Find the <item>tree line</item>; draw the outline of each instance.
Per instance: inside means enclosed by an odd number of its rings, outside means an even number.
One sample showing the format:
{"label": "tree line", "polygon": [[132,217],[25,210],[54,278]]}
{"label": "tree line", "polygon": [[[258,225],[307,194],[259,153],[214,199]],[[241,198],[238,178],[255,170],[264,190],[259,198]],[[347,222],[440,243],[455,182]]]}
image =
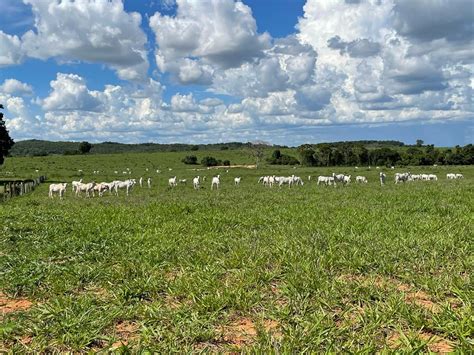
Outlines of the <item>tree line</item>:
{"label": "tree line", "polygon": [[422,141],[418,141],[416,145],[412,146],[384,147],[372,149],[367,149],[363,144],[338,144],[324,143],[313,145],[306,144],[297,148],[300,159],[300,163],[305,166],[384,166],[431,165],[469,165],[474,164],[474,147],[471,143],[463,147],[458,145],[453,148],[435,148],[434,145],[423,145]]}

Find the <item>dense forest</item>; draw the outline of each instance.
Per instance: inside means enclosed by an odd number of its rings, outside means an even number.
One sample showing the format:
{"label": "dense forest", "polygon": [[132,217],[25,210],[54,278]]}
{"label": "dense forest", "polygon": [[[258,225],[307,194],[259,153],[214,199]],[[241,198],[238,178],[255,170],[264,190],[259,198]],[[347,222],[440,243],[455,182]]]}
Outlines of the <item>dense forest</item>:
{"label": "dense forest", "polygon": [[139,152],[173,152],[210,151],[247,149],[257,146],[265,148],[266,161],[270,164],[317,166],[350,166],[435,165],[467,165],[474,164],[474,146],[470,144],[463,147],[458,146],[451,148],[437,148],[432,145],[426,145],[419,139],[415,145],[408,145],[399,141],[375,141],[377,140],[335,142],[331,143],[305,144],[295,148],[274,145],[236,142],[194,145],[190,144],[162,144],[154,143],[128,144],[108,142],[90,144],[86,142],[56,142],[40,140],[17,141],[10,152],[10,156],[44,156],[54,154],[68,155],[73,154],[105,154]]}

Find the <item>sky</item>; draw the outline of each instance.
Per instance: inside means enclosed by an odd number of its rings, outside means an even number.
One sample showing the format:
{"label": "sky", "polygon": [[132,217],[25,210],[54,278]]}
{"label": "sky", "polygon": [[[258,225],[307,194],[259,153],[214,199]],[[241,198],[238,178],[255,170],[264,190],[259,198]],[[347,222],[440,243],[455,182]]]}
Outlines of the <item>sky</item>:
{"label": "sky", "polygon": [[474,67],[474,3],[470,0],[144,0],[0,0],[0,101],[5,107],[5,121],[14,140],[37,139],[135,143],[144,142],[171,143],[201,143],[262,141],[293,146],[308,143],[366,139],[399,140],[412,145],[418,138],[441,147],[474,143],[473,71]]}

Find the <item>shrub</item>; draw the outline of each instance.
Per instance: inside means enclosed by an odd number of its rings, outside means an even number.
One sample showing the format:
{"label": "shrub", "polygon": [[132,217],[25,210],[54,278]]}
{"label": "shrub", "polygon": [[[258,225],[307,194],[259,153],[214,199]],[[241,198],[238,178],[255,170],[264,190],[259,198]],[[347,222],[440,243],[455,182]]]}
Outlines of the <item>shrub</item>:
{"label": "shrub", "polygon": [[181,160],[185,164],[191,165],[195,165],[198,164],[198,161],[196,156],[192,155],[191,156],[187,156]]}
{"label": "shrub", "polygon": [[216,166],[220,164],[220,161],[213,157],[207,156],[201,160],[201,165],[209,167],[210,166]]}

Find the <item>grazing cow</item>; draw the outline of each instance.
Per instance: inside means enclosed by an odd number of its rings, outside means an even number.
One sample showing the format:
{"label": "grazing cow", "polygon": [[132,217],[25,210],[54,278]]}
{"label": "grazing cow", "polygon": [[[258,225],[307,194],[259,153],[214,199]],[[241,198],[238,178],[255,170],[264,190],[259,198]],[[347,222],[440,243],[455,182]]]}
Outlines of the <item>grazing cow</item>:
{"label": "grazing cow", "polygon": [[337,183],[340,182],[338,183],[343,183],[344,181],[344,176],[346,175],[342,174],[337,174],[333,173],[332,176],[333,177],[335,182]]}
{"label": "grazing cow", "polygon": [[151,189],[151,187],[152,179],[150,178],[148,178],[147,181],[148,188]]}
{"label": "grazing cow", "polygon": [[333,176],[318,176],[317,186],[318,185],[320,185],[322,183],[326,185],[326,186],[330,185],[334,185],[332,186],[336,187],[336,182]]}
{"label": "grazing cow", "polygon": [[110,189],[110,185],[108,183],[104,182],[97,184],[94,187],[92,193],[93,191],[93,196],[95,196],[95,194],[94,192],[97,191],[99,195],[99,197],[102,197],[104,192]]}
{"label": "grazing cow", "polygon": [[396,173],[395,176],[395,184],[397,184],[401,182],[405,183],[411,179],[411,175],[408,171],[408,173]]}
{"label": "grazing cow", "polygon": [[200,188],[200,176],[197,176],[193,178],[193,187],[196,191],[197,190]]}
{"label": "grazing cow", "polygon": [[297,176],[292,176],[292,184],[296,185],[300,185],[303,186],[304,184],[303,179],[302,181],[301,177]]}
{"label": "grazing cow", "polygon": [[241,181],[241,177],[235,177],[234,180],[234,185],[239,185]]}
{"label": "grazing cow", "polygon": [[265,177],[266,176],[262,176],[258,179],[258,183],[264,182],[263,181]]}
{"label": "grazing cow", "polygon": [[219,190],[220,182],[220,175],[216,175],[218,176],[212,178],[211,185],[211,191],[215,185],[217,190],[218,188]]}
{"label": "grazing cow", "polygon": [[76,186],[76,196],[77,196],[81,193],[79,192],[84,192],[86,193],[86,197],[90,197],[90,192],[93,192],[93,189],[95,185],[95,182],[85,184],[81,183]]}
{"label": "grazing cow", "polygon": [[368,183],[368,181],[366,177],[364,176],[356,176],[356,182],[359,183]]}
{"label": "grazing cow", "polygon": [[290,189],[292,185],[294,182],[294,180],[295,176],[293,175],[289,177],[279,177],[279,187],[280,187],[285,184],[289,184],[288,185]]}
{"label": "grazing cow", "polygon": [[438,179],[436,175],[434,174],[429,174],[428,176],[428,180],[437,181]]}
{"label": "grazing cow", "polygon": [[452,173],[448,173],[447,175],[446,173],[446,177],[449,181],[449,179],[456,179],[456,174]]}
{"label": "grazing cow", "polygon": [[344,186],[350,183],[351,181],[351,175],[347,175],[349,176],[344,176],[343,180],[343,184]]}
{"label": "grazing cow", "polygon": [[460,173],[456,174],[456,179],[464,179],[464,178],[463,174],[458,174]]}
{"label": "grazing cow", "polygon": [[125,189],[126,191],[126,195],[128,196],[130,192],[136,183],[136,180],[134,179],[127,179],[129,180],[122,181],[118,181],[114,182],[114,187],[116,195],[117,197],[118,195],[119,188],[120,189]]}
{"label": "grazing cow", "polygon": [[62,199],[66,191],[67,185],[67,183],[61,183],[57,184],[50,184],[49,187],[49,197],[52,198],[53,198],[53,194],[56,193],[58,194],[60,199]]}
{"label": "grazing cow", "polygon": [[386,174],[382,172],[379,173],[379,178],[381,186],[385,185]]}
{"label": "grazing cow", "polygon": [[179,183],[182,184],[186,184],[187,183],[187,179],[179,179]]}
{"label": "grazing cow", "polygon": [[174,177],[170,178],[169,177],[168,183],[169,187],[176,187],[177,185],[177,179],[175,175]]}

